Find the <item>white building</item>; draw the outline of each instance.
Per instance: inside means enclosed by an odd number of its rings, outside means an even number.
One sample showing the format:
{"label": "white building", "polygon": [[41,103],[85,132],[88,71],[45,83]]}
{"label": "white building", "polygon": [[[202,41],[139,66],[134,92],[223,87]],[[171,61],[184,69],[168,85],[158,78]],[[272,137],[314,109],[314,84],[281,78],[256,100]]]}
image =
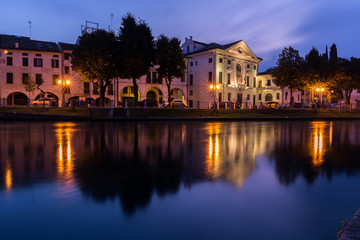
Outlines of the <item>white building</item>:
{"label": "white building", "polygon": [[207,106],[209,102],[236,102],[240,103],[244,106],[250,107],[262,104],[266,102],[266,97],[272,101],[281,101],[281,90],[272,83],[267,86],[267,78],[263,75],[257,75],[259,62],[263,59],[257,57],[246,44],[242,40],[223,45],[215,43],[206,44],[201,42],[195,41],[191,37],[184,40],[183,49],[187,62],[187,67],[186,76],[188,87],[188,101],[190,107],[202,107]]}

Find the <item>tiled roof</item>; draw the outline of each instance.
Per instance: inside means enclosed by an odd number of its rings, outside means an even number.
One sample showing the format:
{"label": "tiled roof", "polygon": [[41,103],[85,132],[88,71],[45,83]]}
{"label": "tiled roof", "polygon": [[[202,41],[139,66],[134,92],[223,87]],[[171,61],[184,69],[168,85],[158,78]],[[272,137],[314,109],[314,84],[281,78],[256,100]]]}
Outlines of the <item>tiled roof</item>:
{"label": "tiled roof", "polygon": [[67,43],[59,42],[60,48],[63,50],[74,50],[76,45],[75,44],[71,44]]}
{"label": "tiled roof", "polygon": [[[42,41],[32,40],[28,37],[9,35],[0,34],[0,48],[3,49],[26,50],[31,51],[56,52],[61,52],[57,43],[53,42],[48,42]],[[17,44],[18,42],[18,46],[16,46]]]}

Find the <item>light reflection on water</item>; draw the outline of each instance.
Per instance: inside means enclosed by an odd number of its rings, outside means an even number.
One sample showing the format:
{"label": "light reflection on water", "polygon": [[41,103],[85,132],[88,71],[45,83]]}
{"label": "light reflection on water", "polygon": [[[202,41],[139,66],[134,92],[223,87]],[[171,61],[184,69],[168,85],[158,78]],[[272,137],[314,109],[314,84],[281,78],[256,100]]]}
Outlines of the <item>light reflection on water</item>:
{"label": "light reflection on water", "polygon": [[[243,189],[243,198],[246,199],[248,189],[259,192],[269,192],[261,183],[259,173],[268,169],[276,177],[278,185],[289,187],[288,196],[280,201],[293,198],[297,180],[302,180],[308,186],[319,186],[324,176],[328,181],[327,185],[322,185],[321,191],[332,191],[331,182],[336,175],[359,179],[360,165],[358,158],[360,142],[360,127],[358,122],[232,122],[138,123],[1,123],[0,128],[0,201],[3,194],[20,191],[29,187],[36,188],[41,183],[53,183],[57,186],[54,198],[70,199],[82,193],[86,203],[89,199],[105,207],[108,201],[119,203],[124,216],[135,216],[139,212],[151,209],[155,194],[162,199],[168,196],[180,197],[188,190],[201,183],[214,182],[220,180],[232,185],[234,193],[239,189]],[[228,204],[227,199],[223,197],[216,207],[221,208]],[[69,212],[79,207],[74,201],[69,206]],[[264,205],[268,196],[264,195],[256,201],[263,201]],[[355,194],[353,206],[360,197]],[[261,213],[251,212],[255,216],[261,217]],[[213,204],[209,199],[207,204]],[[239,236],[234,228],[233,232]],[[234,219],[241,217],[237,215]]]}

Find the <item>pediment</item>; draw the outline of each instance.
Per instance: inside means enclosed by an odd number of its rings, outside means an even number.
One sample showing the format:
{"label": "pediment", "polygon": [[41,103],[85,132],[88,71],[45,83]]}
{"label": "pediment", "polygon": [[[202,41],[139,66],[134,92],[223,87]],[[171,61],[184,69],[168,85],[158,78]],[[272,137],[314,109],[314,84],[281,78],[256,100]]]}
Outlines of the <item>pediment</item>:
{"label": "pediment", "polygon": [[227,51],[234,54],[239,55],[239,57],[246,58],[258,59],[257,57],[245,43],[245,42],[241,40],[241,41],[238,42],[228,47],[226,50]]}

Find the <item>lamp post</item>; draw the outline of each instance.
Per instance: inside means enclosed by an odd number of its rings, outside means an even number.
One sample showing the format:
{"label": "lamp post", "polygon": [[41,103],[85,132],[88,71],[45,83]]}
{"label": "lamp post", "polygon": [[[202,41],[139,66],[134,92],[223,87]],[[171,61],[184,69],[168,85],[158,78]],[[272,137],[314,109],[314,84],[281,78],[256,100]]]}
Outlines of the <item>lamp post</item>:
{"label": "lamp post", "polygon": [[61,85],[62,91],[62,102],[61,107],[65,107],[65,91],[67,87],[69,87],[71,82],[69,81],[71,80],[65,79],[67,80],[58,79],[58,82],[57,82],[60,87]]}
{"label": "lamp post", "polygon": [[216,96],[216,90],[219,90],[220,89],[220,85],[216,84],[210,84],[210,90],[213,91],[214,101],[214,110],[216,107],[215,108],[216,100],[216,98],[215,100]]}
{"label": "lamp post", "polygon": [[323,103],[322,102],[322,96],[325,89],[323,88],[316,88],[316,92],[320,93],[321,105],[320,107],[322,108]]}

